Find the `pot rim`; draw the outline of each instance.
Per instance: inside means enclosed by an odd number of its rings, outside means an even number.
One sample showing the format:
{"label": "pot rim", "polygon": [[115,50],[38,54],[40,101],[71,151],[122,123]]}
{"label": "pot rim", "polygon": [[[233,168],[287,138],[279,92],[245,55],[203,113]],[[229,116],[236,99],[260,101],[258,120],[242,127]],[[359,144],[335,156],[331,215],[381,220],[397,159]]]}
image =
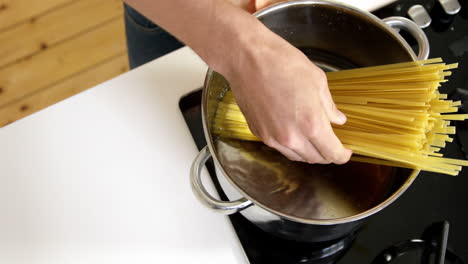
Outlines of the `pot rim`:
{"label": "pot rim", "polygon": [[[249,200],[255,205],[269,212],[291,221],[307,224],[324,225],[331,225],[342,224],[360,220],[372,215],[383,209],[392,203],[404,193],[414,181],[421,170],[413,169],[407,180],[388,198],[377,205],[365,211],[355,215],[332,219],[311,219],[289,215],[274,209],[268,207],[250,196],[231,179],[218,159],[216,150],[214,146],[212,135],[208,128],[206,114],[207,116],[207,88],[213,76],[213,70],[208,68],[205,78],[202,93],[202,121],[204,133],[207,143],[208,148],[212,154],[212,158],[219,170],[227,180],[241,195]],[[400,34],[398,33],[380,19],[371,13],[341,2],[329,0],[294,0],[278,3],[270,6],[256,12],[253,15],[258,18],[278,10],[292,6],[320,4],[320,5],[337,6],[360,14],[368,18],[373,22],[380,26],[397,39],[410,55],[414,62],[417,58],[413,50]]]}

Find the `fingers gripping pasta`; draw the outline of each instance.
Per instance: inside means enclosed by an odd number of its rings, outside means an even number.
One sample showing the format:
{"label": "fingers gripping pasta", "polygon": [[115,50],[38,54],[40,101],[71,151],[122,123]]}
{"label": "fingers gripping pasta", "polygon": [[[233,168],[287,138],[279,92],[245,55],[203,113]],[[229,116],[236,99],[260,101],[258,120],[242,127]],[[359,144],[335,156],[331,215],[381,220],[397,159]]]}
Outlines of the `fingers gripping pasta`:
{"label": "fingers gripping pasta", "polygon": [[[355,161],[386,165],[418,169],[452,175],[457,175],[463,166],[468,166],[468,161],[445,158],[439,152],[447,143],[454,140],[448,135],[455,134],[455,127],[450,125],[452,120],[464,120],[468,118],[468,114],[452,114],[458,111],[459,101],[447,100],[447,95],[439,93],[438,89],[451,73],[449,70],[457,68],[457,64],[444,64],[440,58],[428,60],[354,69],[327,73],[328,84],[334,100],[338,107],[347,117],[347,123],[343,125],[333,125],[334,131],[344,145],[355,153],[351,159]],[[245,118],[236,103],[232,93],[228,92],[220,103],[214,122],[213,131],[220,136],[243,140],[260,141],[250,131]]]}

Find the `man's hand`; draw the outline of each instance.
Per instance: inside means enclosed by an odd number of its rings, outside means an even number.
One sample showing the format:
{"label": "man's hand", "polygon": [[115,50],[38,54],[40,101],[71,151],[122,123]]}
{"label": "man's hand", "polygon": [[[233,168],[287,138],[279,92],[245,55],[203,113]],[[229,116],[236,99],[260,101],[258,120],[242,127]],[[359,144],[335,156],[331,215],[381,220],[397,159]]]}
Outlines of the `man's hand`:
{"label": "man's hand", "polygon": [[225,76],[230,84],[237,101],[248,122],[251,131],[269,146],[276,149],[292,160],[314,163],[332,163],[341,164],[346,162],[350,159],[351,151],[343,147],[333,131],[330,122],[343,125],[346,121],[346,117],[336,107],[333,101],[328,87],[325,73],[311,62],[303,53],[278,36],[269,31],[265,30],[258,37],[258,41],[245,48],[236,65],[230,67],[231,71],[226,71]]}

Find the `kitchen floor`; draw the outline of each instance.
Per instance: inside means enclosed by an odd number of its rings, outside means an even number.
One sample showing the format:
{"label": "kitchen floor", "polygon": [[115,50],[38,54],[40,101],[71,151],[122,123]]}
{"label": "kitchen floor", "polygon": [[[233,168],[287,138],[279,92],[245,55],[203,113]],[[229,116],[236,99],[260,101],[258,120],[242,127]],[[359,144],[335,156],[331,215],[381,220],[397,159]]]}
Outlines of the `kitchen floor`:
{"label": "kitchen floor", "polygon": [[123,20],[123,0],[0,0],[0,127],[4,126],[116,76],[128,70],[125,36]]}

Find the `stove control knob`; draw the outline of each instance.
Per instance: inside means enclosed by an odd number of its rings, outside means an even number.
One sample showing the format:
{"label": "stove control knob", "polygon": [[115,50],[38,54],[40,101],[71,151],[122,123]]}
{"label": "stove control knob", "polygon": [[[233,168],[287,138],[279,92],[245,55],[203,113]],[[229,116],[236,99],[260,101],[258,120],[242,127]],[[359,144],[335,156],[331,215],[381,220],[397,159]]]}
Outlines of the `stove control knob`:
{"label": "stove control knob", "polygon": [[408,13],[409,17],[421,28],[425,28],[427,27],[431,24],[432,20],[425,8],[421,5],[413,5],[413,6],[409,8]]}
{"label": "stove control knob", "polygon": [[438,0],[438,1],[441,5],[446,13],[450,15],[454,15],[458,13],[461,9],[461,6],[458,0]]}

